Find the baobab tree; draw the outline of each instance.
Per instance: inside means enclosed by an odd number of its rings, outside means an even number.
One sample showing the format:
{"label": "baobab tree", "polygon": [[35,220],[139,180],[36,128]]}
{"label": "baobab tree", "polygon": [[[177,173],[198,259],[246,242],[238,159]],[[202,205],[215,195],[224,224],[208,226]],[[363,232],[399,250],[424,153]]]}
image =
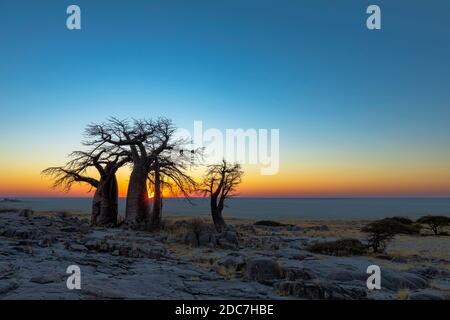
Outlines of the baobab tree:
{"label": "baobab tree", "polygon": [[233,164],[228,163],[225,159],[222,163],[208,166],[207,170],[204,177],[201,190],[205,196],[210,196],[210,206],[213,222],[217,232],[221,232],[226,226],[222,213],[225,206],[225,200],[233,196],[236,190],[236,187],[241,183],[243,174],[240,164],[237,163]]}
{"label": "baobab tree", "polygon": [[174,145],[174,134],[176,130],[171,121],[165,118],[160,118],[156,120],[134,120],[130,123],[129,121],[112,118],[105,123],[99,124],[92,124],[88,126],[87,134],[88,138],[84,143],[90,145],[106,145],[116,147],[127,154],[131,160],[132,166],[128,188],[126,207],[126,213],[125,222],[130,226],[135,227],[145,224],[149,219],[150,210],[149,203],[147,180],[153,164],[159,155],[165,151],[173,149]]}
{"label": "baobab tree", "polygon": [[156,158],[153,164],[148,178],[153,192],[153,199],[151,217],[150,221],[152,230],[160,227],[162,215],[162,193],[163,189],[167,190],[173,195],[182,195],[190,202],[190,194],[197,189],[197,185],[194,179],[188,173],[189,167],[196,165],[202,154],[202,149],[193,149],[189,150],[185,145],[184,141],[180,139],[171,150],[164,152]]}
{"label": "baobab tree", "polygon": [[[95,148],[90,152],[80,151],[73,152],[70,156],[72,160],[62,167],[51,167],[42,171],[43,174],[49,176],[54,180],[53,187],[62,189],[68,192],[75,183],[85,183],[89,185],[91,189],[95,189],[92,207],[91,221],[92,225],[101,226],[114,226],[117,224],[118,208],[118,186],[116,176],[117,170],[127,163],[129,159],[126,154],[121,152],[115,153],[110,153],[111,150]],[[88,176],[88,170],[93,167],[97,170],[99,177],[95,178]]]}

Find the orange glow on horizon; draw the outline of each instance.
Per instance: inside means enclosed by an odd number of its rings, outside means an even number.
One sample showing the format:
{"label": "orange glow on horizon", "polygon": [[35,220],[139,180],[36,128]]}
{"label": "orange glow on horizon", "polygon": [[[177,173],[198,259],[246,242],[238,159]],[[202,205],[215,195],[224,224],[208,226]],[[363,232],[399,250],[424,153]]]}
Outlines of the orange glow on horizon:
{"label": "orange glow on horizon", "polygon": [[[271,176],[261,176],[257,166],[248,166],[244,167],[245,174],[243,178],[243,183],[239,186],[238,195],[252,197],[262,196],[267,198],[272,196],[279,197],[362,196],[434,196],[441,197],[450,196],[450,167],[442,165],[416,167],[403,164],[386,166],[370,167],[353,164],[334,166],[321,163],[300,166],[293,163],[282,165],[279,174]],[[0,197],[25,197],[29,196],[64,197],[88,197],[92,195],[89,191],[89,186],[76,184],[69,193],[51,188],[52,182],[46,177],[41,177],[40,172],[45,164],[24,165],[9,163],[9,168],[0,162]],[[129,168],[120,169],[117,176],[119,184],[119,197],[126,197],[129,177]],[[169,197],[176,196],[163,189],[163,197]],[[202,172],[196,172],[192,175],[199,181]],[[148,193],[150,199],[152,194]]]}

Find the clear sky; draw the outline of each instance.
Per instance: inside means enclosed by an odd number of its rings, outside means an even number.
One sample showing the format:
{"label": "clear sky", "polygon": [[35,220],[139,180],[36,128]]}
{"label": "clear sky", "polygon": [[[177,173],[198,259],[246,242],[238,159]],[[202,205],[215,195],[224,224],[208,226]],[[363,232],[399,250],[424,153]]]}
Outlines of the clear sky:
{"label": "clear sky", "polygon": [[[61,194],[48,188],[50,183],[39,175],[45,167],[63,164],[69,152],[80,148],[83,128],[91,121],[102,121],[112,115],[120,118],[168,116],[180,127],[191,129],[194,120],[202,120],[205,127],[224,128],[280,128],[280,173],[274,176],[260,176],[258,168],[249,165],[240,191],[242,195],[311,196],[450,196],[450,2],[446,0],[420,1],[372,1],[352,0],[330,1],[170,0],[127,1],[123,0],[44,0],[38,1],[0,0],[0,196],[17,196]],[[66,7],[71,4],[80,5],[82,12],[82,31],[66,30]],[[382,9],[382,30],[370,31],[366,28],[366,7],[377,3]],[[127,173],[120,172],[121,196],[125,193]],[[77,188],[69,195],[85,195],[85,189]]]}

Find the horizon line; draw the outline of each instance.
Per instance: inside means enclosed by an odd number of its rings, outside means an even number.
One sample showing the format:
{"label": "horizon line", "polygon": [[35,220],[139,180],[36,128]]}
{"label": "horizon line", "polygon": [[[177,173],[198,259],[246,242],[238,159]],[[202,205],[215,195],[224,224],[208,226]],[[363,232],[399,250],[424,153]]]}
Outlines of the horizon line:
{"label": "horizon line", "polygon": [[[450,195],[341,195],[334,195],[330,196],[322,195],[315,196],[287,195],[280,196],[278,195],[247,195],[243,196],[234,196],[230,198],[252,199],[250,198],[258,199],[378,199],[411,199],[415,198],[428,199],[450,199]],[[6,196],[0,195],[0,202],[3,200],[10,200],[32,198],[42,198],[65,199],[91,199],[93,196],[56,196],[46,195],[12,196]],[[165,197],[162,199],[178,199],[182,200],[187,198],[181,197],[172,196],[170,197]],[[190,197],[190,199],[205,199],[209,197],[195,196]],[[120,199],[125,199],[128,197],[117,197]]]}

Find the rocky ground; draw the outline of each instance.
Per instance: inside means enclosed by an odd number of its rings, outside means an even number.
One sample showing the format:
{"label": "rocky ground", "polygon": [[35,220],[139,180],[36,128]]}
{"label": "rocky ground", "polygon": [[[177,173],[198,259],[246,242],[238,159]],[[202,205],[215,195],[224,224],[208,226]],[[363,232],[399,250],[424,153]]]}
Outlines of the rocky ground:
{"label": "rocky ground", "polygon": [[[252,222],[233,220],[229,231],[217,235],[210,226],[199,220],[167,221],[163,231],[155,233],[131,231],[119,228],[115,229],[92,228],[87,220],[67,215],[43,216],[26,211],[0,213],[0,299],[407,299],[450,299],[450,263],[449,250],[450,238],[440,239],[441,251],[428,255],[422,254],[428,249],[423,242],[430,242],[429,246],[433,247],[436,240],[430,237],[397,240],[393,245],[397,253],[393,254],[341,257],[313,254],[305,250],[305,246],[318,241],[333,240],[343,232],[339,223],[325,225],[311,222],[297,225],[284,225],[279,227],[255,226]],[[380,265],[382,274],[381,290],[369,291],[366,286],[366,267],[373,264]],[[66,284],[66,267],[77,264],[81,269],[81,290],[68,290]],[[410,249],[415,247],[412,241],[416,241],[422,253],[402,251],[402,242]],[[347,231],[358,238],[357,223],[347,224]]]}

